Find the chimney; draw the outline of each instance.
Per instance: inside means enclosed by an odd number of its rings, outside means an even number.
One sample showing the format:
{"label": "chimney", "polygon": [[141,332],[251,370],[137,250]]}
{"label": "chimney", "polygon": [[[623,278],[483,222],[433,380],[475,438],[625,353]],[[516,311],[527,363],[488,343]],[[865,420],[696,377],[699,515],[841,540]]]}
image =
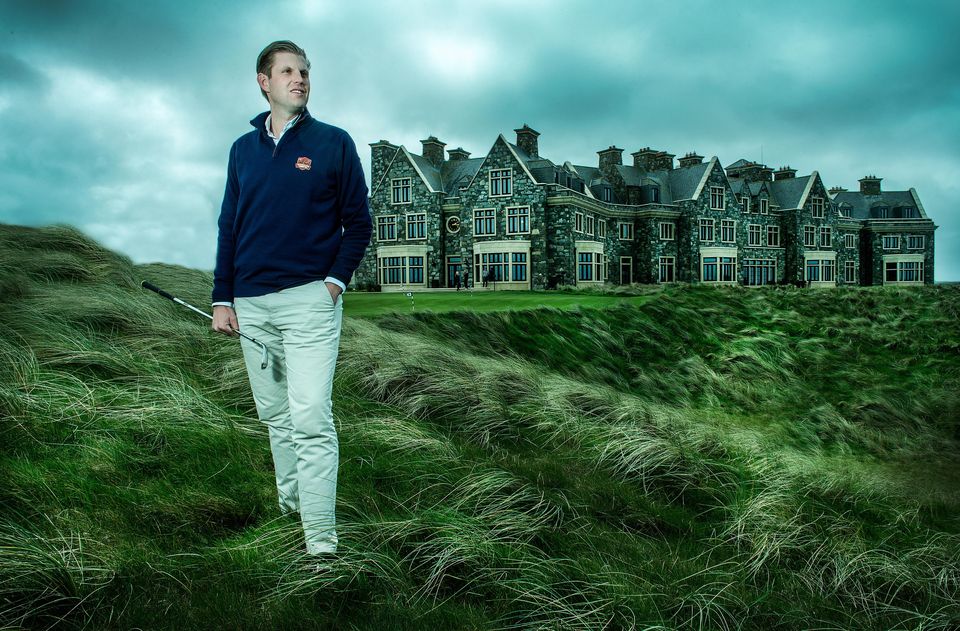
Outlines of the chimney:
{"label": "chimney", "polygon": [[634,167],[645,171],[656,170],[657,161],[657,157],[660,152],[654,150],[649,147],[646,147],[632,154],[634,161]]}
{"label": "chimney", "polygon": [[678,160],[679,167],[681,168],[695,165],[702,164],[703,157],[695,152],[691,152],[686,154],[682,158]]}
{"label": "chimney", "polygon": [[443,156],[445,144],[437,139],[436,137],[431,135],[427,139],[421,140],[423,149],[421,155],[437,168],[441,167],[444,161],[444,156]]}
{"label": "chimney", "polygon": [[622,164],[622,154],[623,150],[612,145],[608,148],[597,152],[599,155],[599,168],[602,170],[608,167]]}
{"label": "chimney", "polygon": [[371,181],[375,186],[383,175],[387,167],[399,148],[386,140],[381,140],[375,143],[370,143],[371,149]]}
{"label": "chimney", "polygon": [[773,170],[765,165],[753,162],[748,163],[735,169],[728,169],[728,177],[732,177],[741,178],[748,182],[772,181]]}
{"label": "chimney", "polygon": [[828,193],[832,199],[838,194],[842,192],[847,192],[848,189],[839,186],[836,186],[829,188]]}
{"label": "chimney", "polygon": [[657,153],[655,161],[655,170],[673,170],[673,159],[676,154],[671,154],[665,151],[661,151]]}
{"label": "chimney", "polygon": [[447,150],[450,162],[467,160],[470,156],[470,152],[466,151],[461,146],[455,149]]}
{"label": "chimney", "polygon": [[532,158],[538,158],[538,139],[539,133],[531,128],[525,123],[522,127],[514,130],[517,135],[517,146]]}
{"label": "chimney", "polygon": [[788,166],[783,166],[774,173],[774,180],[777,181],[787,179],[795,178],[796,170]]}
{"label": "chimney", "polygon": [[881,190],[880,183],[882,179],[872,175],[868,175],[859,180],[860,186],[860,191],[863,195],[876,196],[881,195]]}

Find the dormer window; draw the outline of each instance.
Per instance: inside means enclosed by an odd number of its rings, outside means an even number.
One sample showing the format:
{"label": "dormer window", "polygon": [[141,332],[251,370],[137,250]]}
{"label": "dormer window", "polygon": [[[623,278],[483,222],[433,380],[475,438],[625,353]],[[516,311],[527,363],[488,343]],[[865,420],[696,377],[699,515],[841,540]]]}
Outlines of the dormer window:
{"label": "dormer window", "polygon": [[885,206],[877,206],[872,209],[872,217],[877,218],[884,219],[889,218],[889,207]]}
{"label": "dormer window", "polygon": [[604,186],[601,193],[602,195],[602,201],[607,202],[613,202],[613,192],[612,187]]}
{"label": "dormer window", "polygon": [[660,188],[655,186],[650,188],[651,198],[651,203],[660,203]]}

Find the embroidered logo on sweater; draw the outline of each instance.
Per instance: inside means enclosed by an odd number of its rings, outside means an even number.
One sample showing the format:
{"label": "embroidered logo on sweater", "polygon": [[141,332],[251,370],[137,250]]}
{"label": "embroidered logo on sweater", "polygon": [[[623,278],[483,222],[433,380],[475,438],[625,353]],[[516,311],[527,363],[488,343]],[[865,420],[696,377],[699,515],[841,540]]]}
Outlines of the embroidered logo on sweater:
{"label": "embroidered logo on sweater", "polygon": [[296,162],[295,167],[300,170],[305,171],[310,170],[312,165],[312,160],[307,157],[299,157]]}

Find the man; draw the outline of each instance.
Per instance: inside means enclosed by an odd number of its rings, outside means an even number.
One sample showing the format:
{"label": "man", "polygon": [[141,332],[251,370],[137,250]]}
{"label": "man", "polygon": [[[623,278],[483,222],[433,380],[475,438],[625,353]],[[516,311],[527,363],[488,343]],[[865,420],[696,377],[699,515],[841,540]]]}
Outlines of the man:
{"label": "man", "polygon": [[342,294],[360,262],[371,235],[366,183],[355,145],[347,132],[312,118],[306,107],[310,92],[309,62],[303,49],[288,40],[269,44],[257,58],[257,81],[270,109],[251,120],[254,130],[238,138],[230,151],[225,192],[221,209],[213,295],[213,330],[233,336],[238,328],[268,345],[270,363],[266,371],[260,368],[260,350],[246,339],[241,340],[247,371],[260,420],[268,426],[281,512],[300,512],[308,554],[318,555],[336,553],[335,504],[339,456],[338,439],[333,421],[331,395],[342,320]]}

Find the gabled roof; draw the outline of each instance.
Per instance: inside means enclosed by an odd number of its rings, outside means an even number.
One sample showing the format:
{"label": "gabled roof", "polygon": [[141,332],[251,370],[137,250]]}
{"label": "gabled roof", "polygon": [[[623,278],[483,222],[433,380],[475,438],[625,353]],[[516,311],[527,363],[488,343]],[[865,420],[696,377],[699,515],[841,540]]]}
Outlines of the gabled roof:
{"label": "gabled roof", "polygon": [[675,169],[669,172],[669,176],[671,197],[673,201],[695,199],[699,196],[714,165],[719,162],[715,155],[708,162]]}
{"label": "gabled roof", "polygon": [[745,159],[740,159],[735,162],[727,166],[725,170],[735,169],[754,164],[754,163]]}
{"label": "gabled roof", "polygon": [[811,175],[800,177],[782,179],[771,182],[767,182],[769,189],[782,209],[792,209],[801,207],[805,201],[813,182],[815,178],[816,172],[813,172]]}
{"label": "gabled roof", "polygon": [[740,178],[728,178],[729,184],[730,182],[731,189],[734,194],[742,195],[744,191],[746,182]]}
{"label": "gabled roof", "polygon": [[464,160],[446,161],[444,162],[440,171],[440,175],[443,191],[448,195],[458,195],[461,186],[466,186],[476,174],[485,158],[478,157]]}
{"label": "gabled roof", "polygon": [[435,193],[442,190],[440,175],[439,170],[428,160],[422,156],[409,152],[405,147],[401,146],[401,148],[408,157],[418,172],[430,191]]}
{"label": "gabled roof", "polygon": [[921,218],[927,218],[916,196],[915,189],[907,191],[882,191],[879,196],[865,195],[861,192],[847,191],[838,193],[834,199],[835,203],[847,205],[850,209],[849,216],[858,219],[870,219],[870,209],[876,206],[886,206],[892,209],[906,206],[916,208]]}
{"label": "gabled roof", "polygon": [[755,196],[759,194],[765,187],[766,181],[762,181],[758,182],[748,182],[748,188],[751,196]]}

